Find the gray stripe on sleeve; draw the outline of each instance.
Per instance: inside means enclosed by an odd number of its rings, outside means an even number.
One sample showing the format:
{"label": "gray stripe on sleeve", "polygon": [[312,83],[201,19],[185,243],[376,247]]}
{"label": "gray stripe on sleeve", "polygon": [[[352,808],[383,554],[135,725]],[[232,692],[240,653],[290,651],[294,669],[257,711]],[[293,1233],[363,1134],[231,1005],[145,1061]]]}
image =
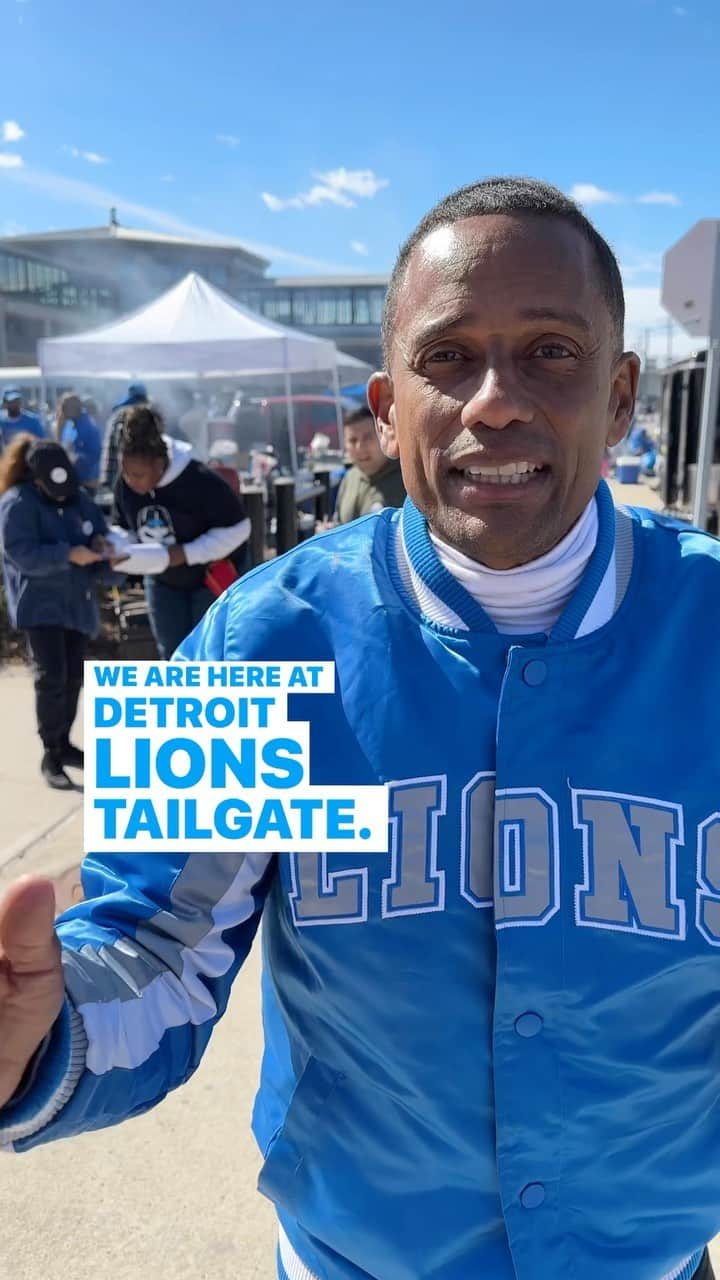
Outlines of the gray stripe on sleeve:
{"label": "gray stripe on sleeve", "polygon": [[[75,1006],[137,999],[154,979],[170,970],[180,980],[183,972],[183,952],[197,947],[216,927],[213,916],[214,910],[247,865],[246,901],[230,924],[237,925],[250,918],[254,910],[253,892],[264,875],[272,855],[196,853],[190,855],[172,887],[169,910],[160,912],[137,925],[135,936],[123,935],[114,942],[97,947],[88,943],[76,951],[65,948],[63,956],[66,987]],[[146,857],[162,857],[151,853]]]}

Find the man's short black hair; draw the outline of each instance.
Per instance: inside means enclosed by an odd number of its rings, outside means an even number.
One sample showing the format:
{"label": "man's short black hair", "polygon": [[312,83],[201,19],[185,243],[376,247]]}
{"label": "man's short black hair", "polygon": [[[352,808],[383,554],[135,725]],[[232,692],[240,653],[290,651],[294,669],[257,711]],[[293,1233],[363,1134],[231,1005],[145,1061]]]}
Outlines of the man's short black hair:
{"label": "man's short black hair", "polygon": [[344,423],[345,428],[353,426],[368,419],[373,419],[372,412],[368,406],[361,406],[351,411],[345,416]]}
{"label": "man's short black hair", "polygon": [[385,365],[389,366],[398,299],[413,250],[433,230],[471,217],[520,213],[561,218],[575,226],[592,247],[596,258],[600,286],[613,323],[618,353],[623,349],[625,310],[623,286],[620,271],[613,251],[575,202],[550,184],[524,177],[491,177],[455,190],[427,213],[400,249],[391,277],[385,301],[382,328]]}

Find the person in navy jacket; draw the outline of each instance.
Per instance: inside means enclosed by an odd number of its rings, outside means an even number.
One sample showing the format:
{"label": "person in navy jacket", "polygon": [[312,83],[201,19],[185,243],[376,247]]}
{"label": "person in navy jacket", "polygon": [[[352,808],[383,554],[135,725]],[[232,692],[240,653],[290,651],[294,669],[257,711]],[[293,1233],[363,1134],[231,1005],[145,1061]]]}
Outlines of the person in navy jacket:
{"label": "person in navy jacket", "polygon": [[95,588],[99,570],[106,565],[109,549],[105,543],[106,523],[101,510],[80,487],[72,464],[61,444],[22,433],[14,437],[0,464],[0,532],[8,611],[12,625],[25,633],[33,668],[38,731],[44,748],[41,770],[50,787],[69,790],[73,785],[63,766],[83,767],[83,752],[69,742],[82,684],[87,639],[98,633],[99,611]]}

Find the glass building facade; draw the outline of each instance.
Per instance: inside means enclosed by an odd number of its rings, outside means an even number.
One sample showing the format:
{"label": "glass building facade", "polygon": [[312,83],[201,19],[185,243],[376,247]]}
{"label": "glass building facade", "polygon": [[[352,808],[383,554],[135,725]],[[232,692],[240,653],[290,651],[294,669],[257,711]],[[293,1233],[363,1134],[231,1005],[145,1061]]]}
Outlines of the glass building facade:
{"label": "glass building facade", "polygon": [[130,311],[172,286],[192,269],[250,309],[272,321],[335,341],[341,350],[376,368],[381,357],[380,330],[388,281],[382,276],[289,277],[273,279],[263,274],[270,264],[245,253],[190,242],[164,243],[160,237],[124,239],[119,233],[100,238],[94,231],[85,239],[75,232],[41,237],[42,247],[35,248],[30,235],[24,244],[0,243],[0,362],[34,362],[38,339],[89,327]]}
{"label": "glass building facade", "polygon": [[0,295],[5,295],[9,300],[26,302],[57,308],[72,308],[89,312],[98,310],[113,311],[115,307],[115,291],[105,283],[89,277],[83,272],[70,271],[57,265],[14,252],[0,251]]}
{"label": "glass building facade", "polygon": [[319,284],[311,287],[279,285],[264,289],[242,289],[238,299],[247,307],[278,323],[311,329],[337,328],[350,329],[356,327],[379,329],[386,290],[385,286],[369,285],[323,285]]}

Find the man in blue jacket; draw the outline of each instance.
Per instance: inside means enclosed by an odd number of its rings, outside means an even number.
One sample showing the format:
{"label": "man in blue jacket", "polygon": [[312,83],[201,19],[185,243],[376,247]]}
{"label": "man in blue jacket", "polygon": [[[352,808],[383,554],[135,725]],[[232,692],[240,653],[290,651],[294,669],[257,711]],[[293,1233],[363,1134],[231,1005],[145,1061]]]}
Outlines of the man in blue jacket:
{"label": "man in blue jacket", "polygon": [[720,622],[720,543],[644,511],[617,510],[600,475],[604,450],[622,439],[632,418],[640,361],[623,347],[623,288],[614,255],[579,209],[551,186],[523,179],[490,179],[454,193],[428,214],[399,253],[385,309],[386,368],[371,379],[369,397],[385,453],[400,460],[408,498],[401,511],[386,509],[312,540],[251,574],[221,598],[182,648],[184,660],[334,660],[337,693],[299,700],[295,714],[310,724],[314,784],[388,784],[391,834],[388,854],[88,856],[84,868],[85,899],[54,925],[51,884],[34,877],[11,888],[0,913],[4,995],[0,1002],[0,1140],[16,1152],[147,1110],[195,1070],[263,916],[265,1056],[252,1124],[263,1158],[259,1187],[278,1209],[280,1280],[685,1280],[712,1275],[704,1244],[720,1229],[720,815],[718,811],[720,666],[712,659]]}
{"label": "man in blue jacket", "polygon": [[20,432],[28,432],[38,438],[45,438],[47,434],[41,418],[25,409],[20,389],[15,387],[6,387],[2,393],[2,413],[0,413],[0,451],[8,445],[11,439]]}
{"label": "man in blue jacket", "polygon": [[85,409],[79,396],[71,392],[62,397],[58,409],[56,432],[58,439],[71,458],[80,485],[91,493],[97,489],[99,480],[102,440],[99,427]]}

